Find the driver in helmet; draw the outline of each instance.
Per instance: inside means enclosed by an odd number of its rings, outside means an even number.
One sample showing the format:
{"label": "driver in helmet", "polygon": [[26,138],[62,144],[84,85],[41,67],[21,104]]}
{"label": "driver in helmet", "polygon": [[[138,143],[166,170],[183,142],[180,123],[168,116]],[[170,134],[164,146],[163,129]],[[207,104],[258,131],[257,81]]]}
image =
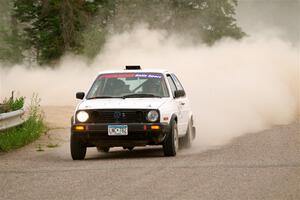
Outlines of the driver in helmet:
{"label": "driver in helmet", "polygon": [[160,80],[154,79],[150,79],[146,81],[143,85],[143,93],[148,94],[152,94],[156,96],[162,96],[161,94],[162,90],[160,82]]}

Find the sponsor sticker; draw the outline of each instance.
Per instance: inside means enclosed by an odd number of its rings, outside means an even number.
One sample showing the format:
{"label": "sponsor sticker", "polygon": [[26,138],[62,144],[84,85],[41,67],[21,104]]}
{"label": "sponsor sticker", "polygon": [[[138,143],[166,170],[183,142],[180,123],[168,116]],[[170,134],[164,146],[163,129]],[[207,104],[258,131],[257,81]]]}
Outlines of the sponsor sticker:
{"label": "sponsor sticker", "polygon": [[161,74],[145,73],[121,73],[117,74],[117,73],[115,74],[104,74],[99,76],[98,78],[132,78],[136,77],[137,78],[148,78],[161,79],[162,77],[162,75]]}

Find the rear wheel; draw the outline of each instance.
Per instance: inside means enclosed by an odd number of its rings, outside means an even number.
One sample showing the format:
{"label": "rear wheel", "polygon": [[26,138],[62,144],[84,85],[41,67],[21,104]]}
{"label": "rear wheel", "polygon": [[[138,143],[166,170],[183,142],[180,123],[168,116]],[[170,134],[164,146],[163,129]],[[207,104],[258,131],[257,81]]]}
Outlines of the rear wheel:
{"label": "rear wheel", "polygon": [[74,139],[75,138],[71,135],[70,147],[71,155],[73,160],[83,160],[85,158],[87,147],[78,140]]}
{"label": "rear wheel", "polygon": [[171,126],[171,130],[170,132],[166,137],[163,144],[164,155],[167,156],[176,156],[176,155],[178,148],[178,132],[177,125],[176,121],[173,121]]}
{"label": "rear wheel", "polygon": [[187,131],[185,136],[179,139],[180,145],[180,147],[185,148],[190,148],[192,146],[193,132],[193,125],[191,121],[190,121],[188,125]]}

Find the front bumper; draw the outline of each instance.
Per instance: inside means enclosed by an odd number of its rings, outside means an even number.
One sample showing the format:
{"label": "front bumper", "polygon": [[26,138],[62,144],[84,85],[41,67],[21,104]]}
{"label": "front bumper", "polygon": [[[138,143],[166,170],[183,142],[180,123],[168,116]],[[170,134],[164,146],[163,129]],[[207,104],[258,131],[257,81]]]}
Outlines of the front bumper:
{"label": "front bumper", "polygon": [[[124,147],[140,146],[161,144],[164,140],[166,136],[170,131],[170,125],[166,124],[158,123],[132,123],[128,124],[124,124],[128,126],[128,135],[124,136],[109,136],[108,133],[108,124],[77,124],[72,125],[71,128],[72,139],[76,140],[80,140],[84,144],[90,147],[94,146],[109,147],[123,146]],[[79,131],[74,128],[79,125],[84,126],[84,129]],[[154,125],[161,127],[156,130],[150,128]],[[115,124],[115,125],[124,125],[122,124]],[[109,124],[110,125],[114,125],[114,124]]]}

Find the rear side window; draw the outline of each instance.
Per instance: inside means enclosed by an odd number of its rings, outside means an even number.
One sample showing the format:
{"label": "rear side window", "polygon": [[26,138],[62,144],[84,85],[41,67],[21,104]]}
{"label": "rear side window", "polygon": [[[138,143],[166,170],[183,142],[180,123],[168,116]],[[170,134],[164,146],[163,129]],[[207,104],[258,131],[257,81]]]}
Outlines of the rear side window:
{"label": "rear side window", "polygon": [[176,86],[173,80],[170,75],[167,75],[167,79],[170,85],[173,97],[175,96]]}
{"label": "rear side window", "polygon": [[184,92],[184,89],[182,85],[178,79],[174,74],[171,74],[172,78],[173,79],[176,86],[177,90],[183,90]]}

